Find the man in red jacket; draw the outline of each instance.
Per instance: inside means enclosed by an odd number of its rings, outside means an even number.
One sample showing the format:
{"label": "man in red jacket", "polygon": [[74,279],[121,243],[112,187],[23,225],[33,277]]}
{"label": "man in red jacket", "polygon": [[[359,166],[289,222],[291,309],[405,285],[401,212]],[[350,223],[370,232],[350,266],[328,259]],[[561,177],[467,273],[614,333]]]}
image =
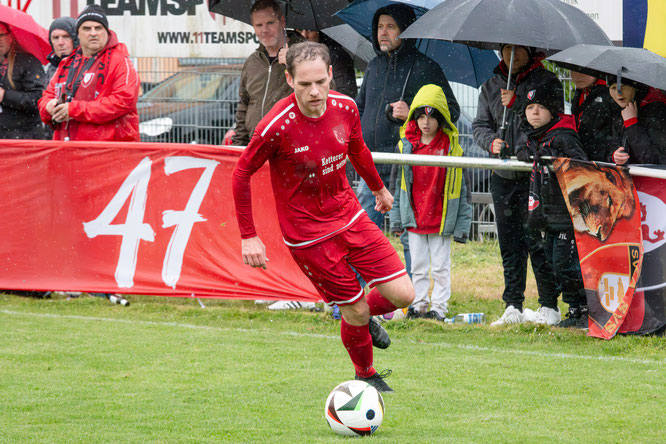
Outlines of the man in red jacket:
{"label": "man in red jacket", "polygon": [[[367,216],[346,179],[345,168],[347,156],[368,185],[376,199],[376,211],[386,212],[391,209],[393,198],[384,185],[374,165],[371,154],[363,140],[358,109],[352,99],[329,89],[332,75],[328,50],[324,45],[306,41],[290,47],[286,57],[286,78],[294,93],[278,102],[257,126],[233,173],[232,183],[237,217],[242,239],[241,249],[244,263],[257,268],[267,268],[266,248],[259,237],[253,221],[250,181],[252,175],[268,160],[279,221],[284,240],[294,259],[328,305],[337,305],[342,315],[341,328],[342,341],[356,370],[356,379],[364,380],[382,392],[392,391],[373,366],[373,347],[386,348],[391,343],[387,333],[370,317],[408,306],[414,298],[414,289],[395,250],[383,233]],[[354,269],[367,281],[372,289],[366,296],[357,280]]]}
{"label": "man in red jacket", "polygon": [[81,12],[76,23],[80,45],[71,56],[62,61],[39,102],[40,119],[55,129],[53,140],[139,141],[139,119],[137,109],[137,104],[140,82],[135,69],[130,60],[126,46],[118,41],[116,34],[108,29],[108,21],[103,9],[96,5],[90,5]]}

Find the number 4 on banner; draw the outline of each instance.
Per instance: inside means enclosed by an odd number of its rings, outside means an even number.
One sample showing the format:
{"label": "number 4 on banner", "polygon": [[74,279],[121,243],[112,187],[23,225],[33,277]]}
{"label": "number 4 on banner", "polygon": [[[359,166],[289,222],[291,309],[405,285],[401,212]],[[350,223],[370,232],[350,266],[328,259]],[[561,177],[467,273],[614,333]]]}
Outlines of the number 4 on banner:
{"label": "number 4 on banner", "polygon": [[[138,250],[141,239],[152,242],[155,238],[155,233],[150,225],[143,222],[145,212],[147,196],[147,190],[151,172],[152,161],[147,156],[139,164],[127,177],[116,194],[98,217],[92,221],[83,223],[84,230],[89,238],[94,238],[99,235],[117,235],[122,236],[119,259],[115,273],[115,277],[118,287],[125,288],[134,286],[133,279],[136,267]],[[131,194],[131,198],[126,219],[124,224],[111,224]]]}

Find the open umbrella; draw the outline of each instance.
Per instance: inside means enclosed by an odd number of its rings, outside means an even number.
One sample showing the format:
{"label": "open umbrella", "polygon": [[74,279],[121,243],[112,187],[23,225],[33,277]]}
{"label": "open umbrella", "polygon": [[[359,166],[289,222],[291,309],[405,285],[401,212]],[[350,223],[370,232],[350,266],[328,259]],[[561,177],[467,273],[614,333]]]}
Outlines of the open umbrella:
{"label": "open umbrella", "polygon": [[666,59],[646,49],[638,48],[592,45],[583,44],[573,46],[555,54],[547,59],[565,68],[587,73],[599,77],[608,74],[642,83],[655,88],[666,90]]}
{"label": "open umbrella", "polygon": [[[478,49],[455,43],[423,39],[419,38],[418,49],[435,61],[440,64],[448,80],[468,85],[477,88],[485,81],[492,76],[492,71],[498,62],[497,55],[492,51]],[[413,8],[417,18],[422,16],[431,8],[439,4],[443,0],[357,0],[335,14],[341,18],[370,42],[372,41],[372,19],[375,13],[380,8],[392,4],[404,4]],[[343,47],[347,47],[344,42],[337,40]]]}
{"label": "open umbrella", "polygon": [[[285,15],[287,27],[298,29],[318,30],[342,24],[342,20],[332,14],[349,4],[348,0],[277,0],[283,7]],[[250,9],[255,0],[209,0],[209,11],[246,23],[251,24],[250,15]]]}
{"label": "open umbrella", "polygon": [[4,5],[0,5],[0,21],[7,24],[16,42],[20,45],[22,49],[36,57],[42,64],[47,64],[46,56],[52,51],[49,41],[48,31],[35,22],[31,16],[21,11]]}
{"label": "open umbrella", "polygon": [[445,0],[430,10],[404,31],[401,36],[405,38],[426,38],[453,41],[481,48],[498,49],[498,45],[504,43],[516,45],[537,47],[545,51],[561,50],[580,43],[604,45],[613,45],[600,27],[583,11],[560,0]]}
{"label": "open umbrella", "polygon": [[338,43],[349,53],[353,60],[354,67],[362,71],[366,70],[368,64],[376,55],[370,41],[364,37],[347,24],[343,24],[320,30],[326,35]]}

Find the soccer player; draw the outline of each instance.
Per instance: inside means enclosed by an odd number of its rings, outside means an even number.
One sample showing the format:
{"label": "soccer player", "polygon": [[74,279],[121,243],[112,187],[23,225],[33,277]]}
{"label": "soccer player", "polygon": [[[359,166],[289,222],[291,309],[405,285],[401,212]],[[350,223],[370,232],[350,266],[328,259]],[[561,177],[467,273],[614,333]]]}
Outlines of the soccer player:
{"label": "soccer player", "polygon": [[[253,137],[241,156],[233,173],[233,192],[242,241],[242,256],[244,263],[256,268],[266,268],[266,248],[257,235],[252,216],[250,178],[268,160],[282,235],[295,261],[313,284],[326,304],[339,306],[342,315],[341,338],[355,368],[356,378],[367,382],[384,393],[393,391],[373,367],[373,347],[386,348],[391,343],[388,334],[371,316],[383,314],[409,305],[414,297],[414,289],[396,252],[381,230],[371,221],[360,205],[346,178],[345,167],[347,156],[370,187],[376,199],[376,209],[384,213],[392,208],[393,197],[384,186],[362,137],[358,108],[351,98],[330,90],[332,75],[329,52],[323,44],[305,42],[290,47],[287,54],[287,81],[295,92],[278,102],[256,127]],[[372,290],[365,296],[352,267],[368,282]]]}

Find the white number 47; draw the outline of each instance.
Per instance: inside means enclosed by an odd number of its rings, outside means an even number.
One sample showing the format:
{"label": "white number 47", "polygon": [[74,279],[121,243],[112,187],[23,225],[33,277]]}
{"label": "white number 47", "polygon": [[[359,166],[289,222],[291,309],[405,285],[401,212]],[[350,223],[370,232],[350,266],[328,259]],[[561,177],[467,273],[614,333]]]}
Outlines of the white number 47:
{"label": "white number 47", "polygon": [[[148,185],[150,178],[152,161],[146,156],[128,176],[109,203],[96,219],[83,223],[84,230],[89,239],[101,235],[113,235],[122,236],[119,258],[114,277],[119,288],[131,288],[134,284],[133,280],[136,268],[138,251],[141,240],[154,242],[155,232],[149,224],[143,222],[145,214]],[[163,261],[162,278],[166,285],[175,288],[180,277],[184,254],[194,223],[206,221],[198,211],[212,179],[213,173],[219,162],[212,160],[181,156],[165,158],[165,173],[168,175],[188,169],[203,168],[203,172],[192,192],[183,211],[167,210],[163,212],[162,228],[176,226],[172,235]],[[129,197],[130,201],[125,224],[111,224]]]}

